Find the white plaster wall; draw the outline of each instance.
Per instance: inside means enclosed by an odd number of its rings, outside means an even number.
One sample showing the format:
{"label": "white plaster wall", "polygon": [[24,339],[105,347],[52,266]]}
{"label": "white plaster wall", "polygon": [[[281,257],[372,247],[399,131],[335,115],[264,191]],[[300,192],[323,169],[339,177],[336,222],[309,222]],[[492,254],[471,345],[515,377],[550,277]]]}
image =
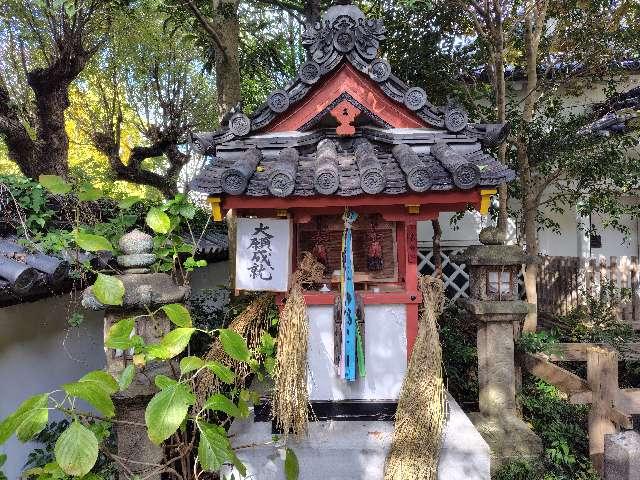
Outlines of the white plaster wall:
{"label": "white plaster wall", "polygon": [[309,387],[311,400],[333,400],[356,399],[379,400],[397,400],[407,364],[406,335],[406,307],[402,305],[365,305],[365,354],[366,374],[365,378],[359,378],[352,382],[347,382],[337,376],[334,364],[334,329],[333,306],[308,306],[310,330],[309,335]]}
{"label": "white plaster wall", "polygon": [[[77,303],[69,303],[70,295],[64,295],[30,303],[26,303],[0,309],[0,418],[4,418],[29,396],[55,390],[62,384],[76,380],[88,371],[103,368],[104,364],[102,312],[84,312],[86,321],[79,327],[70,329],[67,320],[70,314],[80,308]],[[3,471],[10,480],[18,479],[28,454],[34,445],[22,444],[13,437],[1,447],[0,451],[9,455]]]}
{"label": "white plaster wall", "polygon": [[[103,312],[86,311],[68,294],[33,302],[20,304],[0,309],[0,419],[4,418],[29,396],[54,390],[62,384],[76,380],[89,371],[104,368],[105,364],[103,345]],[[193,272],[191,283],[193,293],[205,288],[213,288],[228,283],[228,262],[218,262]],[[13,437],[0,448],[0,453],[7,453],[8,459],[3,469],[9,480],[18,479],[28,454],[35,444],[22,444]],[[78,328],[69,328],[67,320],[73,311],[81,311],[85,316],[85,322]]]}

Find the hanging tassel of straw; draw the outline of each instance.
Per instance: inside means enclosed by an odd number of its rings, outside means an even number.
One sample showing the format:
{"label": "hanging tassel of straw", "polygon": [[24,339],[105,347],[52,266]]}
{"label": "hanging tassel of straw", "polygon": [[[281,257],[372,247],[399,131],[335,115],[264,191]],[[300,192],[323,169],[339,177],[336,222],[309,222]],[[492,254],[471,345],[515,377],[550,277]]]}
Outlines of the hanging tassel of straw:
{"label": "hanging tassel of straw", "polygon": [[436,480],[439,456],[442,440],[443,425],[446,417],[446,404],[442,373],[442,355],[437,324],[437,318],[442,311],[444,304],[444,287],[442,281],[431,277],[419,277],[419,285],[423,298],[418,332],[405,378],[401,390],[397,408],[394,437],[386,463],[384,480]]}
{"label": "hanging tassel of straw", "polygon": [[[228,328],[246,338],[249,349],[254,349],[260,345],[260,339],[263,332],[268,331],[270,324],[268,313],[273,304],[274,296],[270,291],[260,295],[251,301],[229,324]],[[247,378],[251,372],[249,366],[244,362],[236,361],[226,354],[220,342],[217,338],[205,356],[205,361],[216,361],[232,369],[235,373],[234,386],[239,389],[246,387]],[[212,394],[221,392],[225,385],[214,373],[206,369],[198,376],[196,387],[197,406],[199,409]]]}
{"label": "hanging tassel of straw", "polygon": [[291,432],[295,435],[302,435],[306,433],[308,420],[307,354],[308,346],[308,322],[302,284],[306,282],[318,283],[321,279],[325,267],[306,251],[293,278],[293,283],[284,307],[280,316],[276,359],[275,382],[272,401],[272,412],[278,426],[286,438]]}

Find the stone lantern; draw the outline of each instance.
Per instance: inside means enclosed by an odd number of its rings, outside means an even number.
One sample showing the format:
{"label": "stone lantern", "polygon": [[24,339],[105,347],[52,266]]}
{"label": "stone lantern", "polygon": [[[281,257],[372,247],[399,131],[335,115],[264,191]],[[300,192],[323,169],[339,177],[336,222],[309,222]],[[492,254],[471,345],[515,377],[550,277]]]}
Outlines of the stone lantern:
{"label": "stone lantern", "polygon": [[[125,289],[122,306],[103,306],[94,295],[90,286],[83,293],[82,305],[86,308],[94,310],[105,310],[104,326],[105,338],[112,325],[125,318],[137,317],[133,333],[142,337],[146,344],[158,343],[171,329],[170,321],[161,310],[152,317],[146,316],[139,317],[166,304],[183,302],[189,295],[189,287],[177,285],[169,274],[152,272],[150,268],[157,258],[152,252],[153,237],[136,229],[124,235],[119,241],[119,248],[123,254],[117,257],[118,266],[124,272],[116,277],[121,280]],[[163,448],[150,442],[145,428],[133,428],[123,423],[115,423],[118,453],[122,459],[119,468],[121,478],[132,473],[148,480],[160,480],[163,471],[156,466],[162,463],[164,456]],[[172,368],[167,362],[153,361],[138,369],[129,388],[113,396],[117,420],[145,424],[145,408],[149,400],[157,391],[153,380],[157,374],[172,375]],[[107,372],[118,377],[127,366],[133,363],[132,351],[105,348]]]}
{"label": "stone lantern", "polygon": [[519,332],[521,324],[532,306],[526,302],[519,299],[517,285],[519,272],[528,258],[519,245],[505,245],[496,228],[487,228],[480,233],[481,244],[468,247],[458,260],[469,267],[470,298],[462,300],[464,306],[478,326],[477,338],[479,393],[479,412],[471,415],[472,421],[492,449],[492,470],[509,459],[527,457],[532,458],[541,454],[542,448],[540,440],[518,416],[516,401],[516,372],[514,358],[514,332]]}

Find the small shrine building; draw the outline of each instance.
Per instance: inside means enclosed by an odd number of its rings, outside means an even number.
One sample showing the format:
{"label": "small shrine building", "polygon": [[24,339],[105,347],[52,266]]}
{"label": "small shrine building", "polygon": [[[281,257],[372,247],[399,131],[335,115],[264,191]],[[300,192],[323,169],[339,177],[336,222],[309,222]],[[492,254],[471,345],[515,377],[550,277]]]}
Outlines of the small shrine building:
{"label": "small shrine building", "polygon": [[[356,6],[342,2],[327,9],[320,23],[307,28],[302,38],[309,59],[299,67],[297,76],[284,87],[270,93],[265,103],[249,116],[238,109],[227,114],[219,131],[192,134],[194,149],[210,157],[191,185],[192,190],[207,194],[216,221],[233,209],[237,219],[236,289],[281,291],[281,302],[290,286],[291,275],[304,252],[311,252],[325,266],[323,282],[305,293],[309,323],[309,398],[318,421],[352,417],[365,421],[391,420],[418,327],[418,308],[421,301],[417,285],[417,222],[437,219],[440,212],[460,212],[471,206],[485,215],[498,185],[514,180],[516,174],[486,151],[504,140],[506,125],[471,123],[465,110],[454,102],[439,107],[431,103],[424,88],[408,85],[393,74],[393,68],[377,51],[386,31],[381,21],[367,18]],[[354,363],[340,346],[339,306],[344,300],[344,250],[346,237],[352,252],[352,275],[360,337],[366,368],[353,373]],[[353,472],[347,478],[382,478]],[[267,420],[256,411],[256,422]],[[273,478],[265,473],[255,478]]]}

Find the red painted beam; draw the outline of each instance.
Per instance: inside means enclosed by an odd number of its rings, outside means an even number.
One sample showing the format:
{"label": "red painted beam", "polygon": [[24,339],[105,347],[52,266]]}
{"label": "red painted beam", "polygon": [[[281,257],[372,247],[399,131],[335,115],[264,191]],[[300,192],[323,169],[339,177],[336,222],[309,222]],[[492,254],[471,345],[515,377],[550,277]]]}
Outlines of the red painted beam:
{"label": "red painted beam", "polygon": [[349,62],[345,61],[336,71],[320,81],[306,96],[300,103],[284,112],[269,125],[265,128],[264,132],[278,132],[298,130],[326,108],[343,93],[347,93],[370,111],[394,127],[399,128],[423,128],[429,125],[426,123],[404,105],[393,100],[382,91],[377,83],[354,68]]}
{"label": "red painted beam", "polygon": [[295,196],[282,198],[268,197],[228,196],[223,198],[222,205],[223,210],[236,209],[240,210],[251,209],[261,210],[268,209],[346,207],[395,206],[401,206],[403,210],[406,205],[420,205],[438,211],[447,211],[446,206],[455,205],[457,210],[460,205],[464,206],[471,204],[479,208],[481,197],[479,189],[464,191],[455,190],[438,192],[412,193],[396,195],[362,195],[350,197],[330,196]]}

